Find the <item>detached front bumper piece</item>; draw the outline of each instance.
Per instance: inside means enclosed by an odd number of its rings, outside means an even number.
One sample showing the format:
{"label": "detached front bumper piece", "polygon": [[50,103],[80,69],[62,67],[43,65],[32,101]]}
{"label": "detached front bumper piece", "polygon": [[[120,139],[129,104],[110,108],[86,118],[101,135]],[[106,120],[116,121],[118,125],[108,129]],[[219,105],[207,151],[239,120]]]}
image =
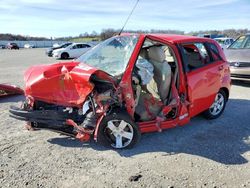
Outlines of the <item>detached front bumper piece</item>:
{"label": "detached front bumper piece", "polygon": [[55,124],[61,124],[61,125],[65,123],[67,119],[67,116],[58,112],[54,110],[26,110],[13,106],[11,106],[9,112],[10,112],[10,116],[19,120],[34,122],[38,123]]}
{"label": "detached front bumper piece", "polygon": [[24,93],[24,91],[20,88],[18,86],[7,84],[0,84],[0,98],[3,97],[11,95],[23,95]]}
{"label": "detached front bumper piece", "polygon": [[9,111],[10,113],[10,117],[14,117],[13,118],[31,123],[32,128],[37,129],[48,129],[59,132],[69,134],[74,136],[78,133],[74,131],[74,127],[66,124],[66,121],[68,117],[66,115],[53,110],[26,110],[13,106],[11,106]]}

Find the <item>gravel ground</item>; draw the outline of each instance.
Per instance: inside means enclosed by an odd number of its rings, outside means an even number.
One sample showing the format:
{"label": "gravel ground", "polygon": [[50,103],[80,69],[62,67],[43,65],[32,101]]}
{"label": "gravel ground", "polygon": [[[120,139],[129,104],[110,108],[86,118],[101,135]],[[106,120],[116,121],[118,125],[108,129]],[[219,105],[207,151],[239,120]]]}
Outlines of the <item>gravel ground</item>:
{"label": "gravel ground", "polygon": [[[185,126],[172,129],[159,133],[144,134],[139,144],[134,149],[116,151],[107,149],[93,142],[87,143],[82,143],[71,138],[47,131],[36,131],[30,132],[24,129],[24,123],[8,117],[8,108],[24,98],[20,96],[0,99],[0,187],[98,187],[213,187],[250,187],[250,83],[233,82],[230,99],[223,115],[218,119],[209,121],[200,116],[192,119],[190,123]],[[45,56],[44,49],[23,49],[19,50],[0,50],[0,83],[11,83],[23,86],[23,73],[29,66],[44,63],[52,63],[57,60]],[[129,181],[130,177],[138,175],[138,181]]]}

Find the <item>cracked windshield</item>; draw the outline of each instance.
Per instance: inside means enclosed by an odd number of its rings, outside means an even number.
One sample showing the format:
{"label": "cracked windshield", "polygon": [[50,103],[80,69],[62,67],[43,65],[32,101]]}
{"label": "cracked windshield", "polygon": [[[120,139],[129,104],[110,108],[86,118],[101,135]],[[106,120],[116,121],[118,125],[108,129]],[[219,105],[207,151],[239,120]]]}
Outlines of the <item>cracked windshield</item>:
{"label": "cracked windshield", "polygon": [[[80,57],[79,57],[78,61],[85,63],[91,66],[95,67],[108,73],[113,76],[115,76],[119,75],[123,73],[126,67],[130,57],[139,38],[135,35],[131,35],[129,36],[117,36],[109,39],[103,42],[87,52]],[[84,65],[83,63],[82,66]]]}

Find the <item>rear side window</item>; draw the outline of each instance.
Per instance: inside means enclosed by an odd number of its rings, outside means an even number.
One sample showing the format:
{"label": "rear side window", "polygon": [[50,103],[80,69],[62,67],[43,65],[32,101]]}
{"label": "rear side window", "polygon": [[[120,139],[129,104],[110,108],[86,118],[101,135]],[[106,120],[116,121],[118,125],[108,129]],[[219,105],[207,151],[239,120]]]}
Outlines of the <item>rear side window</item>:
{"label": "rear side window", "polygon": [[91,45],[85,44],[83,44],[83,48],[89,48],[90,46]]}
{"label": "rear side window", "polygon": [[83,48],[82,45],[83,44],[77,44],[77,48]]}
{"label": "rear side window", "polygon": [[182,55],[184,60],[185,66],[187,71],[191,71],[204,66],[205,65],[211,62],[211,58],[204,44],[202,43],[190,43],[188,44],[183,44],[182,47],[183,52]]}
{"label": "rear side window", "polygon": [[86,48],[91,47],[89,45],[85,44],[77,44],[77,48]]}
{"label": "rear side window", "polygon": [[212,43],[207,43],[208,50],[210,54],[211,58],[211,62],[213,62],[218,61],[223,59],[221,57],[219,51],[216,45]]}

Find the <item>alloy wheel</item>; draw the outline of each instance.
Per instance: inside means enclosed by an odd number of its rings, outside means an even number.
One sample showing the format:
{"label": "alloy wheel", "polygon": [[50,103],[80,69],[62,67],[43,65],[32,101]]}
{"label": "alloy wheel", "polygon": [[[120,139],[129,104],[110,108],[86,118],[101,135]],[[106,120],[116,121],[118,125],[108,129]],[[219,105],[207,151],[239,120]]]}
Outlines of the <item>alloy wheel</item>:
{"label": "alloy wheel", "polygon": [[225,100],[224,96],[220,93],[217,93],[215,100],[211,107],[209,109],[210,113],[215,116],[217,115],[222,111],[225,104]]}
{"label": "alloy wheel", "polygon": [[111,147],[119,149],[124,148],[130,144],[133,139],[134,133],[133,127],[130,124],[123,120],[111,120],[107,122],[107,126],[105,131],[106,133],[106,135],[111,142]]}

